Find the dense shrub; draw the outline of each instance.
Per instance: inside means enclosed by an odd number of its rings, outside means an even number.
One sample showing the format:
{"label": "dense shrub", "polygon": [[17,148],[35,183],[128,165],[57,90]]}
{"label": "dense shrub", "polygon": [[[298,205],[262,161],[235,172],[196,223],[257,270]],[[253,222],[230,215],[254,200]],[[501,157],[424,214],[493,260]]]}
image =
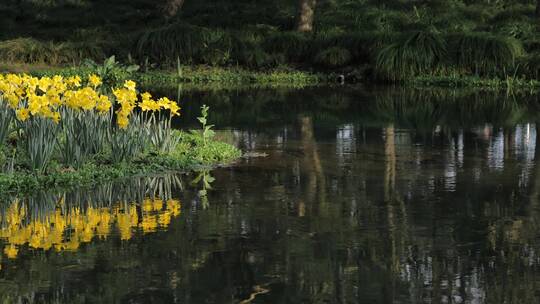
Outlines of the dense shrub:
{"label": "dense shrub", "polygon": [[436,33],[424,32],[415,32],[406,35],[397,42],[384,47],[378,54],[376,60],[376,67],[377,73],[385,79],[396,80],[402,80],[408,77],[428,72],[432,70],[443,61],[447,54],[446,43],[442,36]]}
{"label": "dense shrub", "polygon": [[513,38],[494,35],[489,33],[483,33],[463,33],[451,35],[448,38],[451,52],[450,57],[457,66],[479,75],[493,75],[497,73],[513,67],[517,59],[524,54],[523,46],[519,40]]}

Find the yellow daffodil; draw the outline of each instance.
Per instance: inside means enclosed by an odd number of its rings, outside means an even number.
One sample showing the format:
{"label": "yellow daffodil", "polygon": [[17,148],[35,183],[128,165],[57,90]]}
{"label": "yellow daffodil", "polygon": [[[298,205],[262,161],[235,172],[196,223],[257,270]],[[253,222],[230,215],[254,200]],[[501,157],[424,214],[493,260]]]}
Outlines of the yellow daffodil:
{"label": "yellow daffodil", "polygon": [[131,91],[135,91],[136,89],[136,84],[135,82],[130,80],[126,80],[124,83],[124,88],[125,88]]}
{"label": "yellow daffodil", "polygon": [[91,74],[88,79],[89,83],[95,88],[96,88],[102,84],[102,81],[100,77],[94,74]]}
{"label": "yellow daffodil", "polygon": [[30,111],[28,109],[24,108],[20,109],[19,108],[16,112],[16,116],[18,120],[22,122],[26,121],[29,117],[30,115]]}

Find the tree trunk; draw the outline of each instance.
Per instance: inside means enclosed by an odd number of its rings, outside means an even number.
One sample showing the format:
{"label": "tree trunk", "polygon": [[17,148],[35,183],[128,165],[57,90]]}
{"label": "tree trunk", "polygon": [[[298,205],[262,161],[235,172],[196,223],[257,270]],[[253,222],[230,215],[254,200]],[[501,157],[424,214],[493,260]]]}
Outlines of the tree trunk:
{"label": "tree trunk", "polygon": [[168,19],[174,17],[181,9],[183,5],[185,0],[165,0],[165,2],[162,7],[162,12],[164,16]]}
{"label": "tree trunk", "polygon": [[312,32],[313,28],[314,13],[316,4],[316,0],[299,0],[299,14],[297,28],[298,32]]}

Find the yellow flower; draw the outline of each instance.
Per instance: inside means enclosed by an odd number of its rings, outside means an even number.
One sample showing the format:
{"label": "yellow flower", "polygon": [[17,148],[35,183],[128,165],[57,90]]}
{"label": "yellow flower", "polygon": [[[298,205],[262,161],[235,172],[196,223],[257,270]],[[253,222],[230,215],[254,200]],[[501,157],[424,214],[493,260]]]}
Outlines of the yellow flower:
{"label": "yellow flower", "polygon": [[56,123],[58,124],[60,120],[61,116],[60,117],[60,113],[56,112],[54,112],[52,113],[50,118]]}
{"label": "yellow flower", "polygon": [[81,78],[78,76],[74,76],[66,79],[66,84],[69,86],[75,87],[79,87],[80,86]]}
{"label": "yellow flower", "polygon": [[26,121],[29,117],[30,111],[28,109],[24,108],[23,108],[16,111],[16,116],[18,120],[22,122]]}
{"label": "yellow flower", "polygon": [[48,77],[44,77],[38,80],[38,87],[41,91],[46,92],[48,92],[47,91],[51,85],[52,84],[52,80]]}
{"label": "yellow flower", "polygon": [[177,104],[176,102],[172,102],[170,105],[170,111],[172,116],[178,116],[180,115],[179,110],[181,109]]}
{"label": "yellow flower", "polygon": [[15,94],[7,94],[9,95],[5,95],[5,97],[7,100],[11,108],[16,109],[18,105],[20,100],[18,96]]}
{"label": "yellow flower", "polygon": [[131,91],[135,91],[136,89],[136,84],[135,82],[130,80],[126,80],[124,83],[124,88],[125,88]]}
{"label": "yellow flower", "polygon": [[127,117],[122,115],[117,117],[117,122],[118,126],[122,129],[126,129],[129,124],[129,121]]}
{"label": "yellow flower", "polygon": [[89,83],[95,88],[102,84],[102,81],[100,77],[94,74],[93,74],[89,76]]}
{"label": "yellow flower", "polygon": [[109,100],[108,96],[104,95],[100,95],[99,99],[96,106],[96,110],[103,113],[109,111],[112,105],[110,100]]}
{"label": "yellow flower", "polygon": [[164,98],[160,98],[157,103],[158,103],[161,108],[166,109],[170,109],[170,106],[173,102],[166,97],[162,97]]}
{"label": "yellow flower", "polygon": [[154,111],[157,105],[154,101],[150,100],[143,99],[143,100],[139,105],[139,106],[143,112],[150,111]]}

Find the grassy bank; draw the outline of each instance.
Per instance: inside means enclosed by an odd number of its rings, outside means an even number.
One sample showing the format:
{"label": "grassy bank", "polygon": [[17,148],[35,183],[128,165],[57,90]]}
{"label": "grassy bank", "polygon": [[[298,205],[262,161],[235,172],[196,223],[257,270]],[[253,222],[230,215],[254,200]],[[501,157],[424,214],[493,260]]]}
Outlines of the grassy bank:
{"label": "grassy bank", "polygon": [[268,86],[295,86],[299,87],[319,84],[326,81],[325,76],[319,73],[314,73],[292,70],[279,69],[266,71],[253,71],[237,68],[225,68],[201,66],[197,67],[183,66],[181,69],[173,72],[169,71],[152,71],[145,73],[139,73],[135,76],[141,84],[149,86],[162,84],[167,85],[174,85],[180,83],[207,84],[257,85]]}
{"label": "grassy bank", "polygon": [[[128,162],[112,163],[105,157],[97,158],[93,161],[85,164],[80,168],[76,169],[69,167],[68,168],[58,165],[51,166],[48,172],[40,174],[24,168],[20,159],[14,159],[14,170],[10,173],[0,173],[0,195],[13,194],[23,194],[46,189],[56,189],[60,190],[75,187],[93,186],[106,181],[133,177],[141,175],[148,175],[191,170],[221,165],[229,163],[241,156],[241,151],[228,144],[213,140],[203,143],[201,136],[187,133],[176,132],[175,136],[179,137],[179,142],[174,151],[168,154],[147,153]],[[0,156],[0,161],[5,163],[11,161],[3,152]]]}
{"label": "grassy bank", "polygon": [[[214,67],[202,66],[181,66],[174,70],[158,70],[127,72],[123,69],[111,72],[108,76],[113,81],[119,83],[129,78],[136,81],[144,87],[169,87],[183,84],[189,87],[198,88],[207,86],[216,87],[242,86],[265,87],[305,87],[329,82],[329,76],[322,73],[309,72],[290,69],[276,69],[264,71],[256,71],[235,67]],[[44,76],[61,75],[67,77],[77,75],[85,78],[92,74],[98,73],[97,69],[84,66],[74,67],[50,66],[44,65],[4,63],[0,65],[0,73],[25,73],[39,77]]]}
{"label": "grassy bank", "polygon": [[[117,84],[129,78],[137,81],[142,87],[153,90],[161,88],[179,88],[183,91],[204,91],[249,88],[302,88],[310,86],[336,84],[341,74],[335,73],[310,72],[288,69],[278,69],[266,71],[255,71],[238,68],[215,67],[205,66],[182,66],[178,70],[161,70],[139,71],[131,73],[122,73],[113,76]],[[399,82],[404,86],[423,87],[458,88],[471,88],[495,90],[528,90],[535,91],[540,90],[540,80],[530,79],[509,76],[505,78],[493,77],[484,77],[472,75],[462,75],[458,73],[450,73],[446,75],[430,75],[412,76]],[[97,73],[96,69],[81,67],[65,67],[34,64],[21,64],[5,63],[0,65],[0,73],[24,73],[36,76],[57,75],[69,76],[78,75],[85,77]],[[345,83],[372,82],[378,82],[368,79],[359,79],[349,75]],[[393,83],[384,80],[383,83]]]}

